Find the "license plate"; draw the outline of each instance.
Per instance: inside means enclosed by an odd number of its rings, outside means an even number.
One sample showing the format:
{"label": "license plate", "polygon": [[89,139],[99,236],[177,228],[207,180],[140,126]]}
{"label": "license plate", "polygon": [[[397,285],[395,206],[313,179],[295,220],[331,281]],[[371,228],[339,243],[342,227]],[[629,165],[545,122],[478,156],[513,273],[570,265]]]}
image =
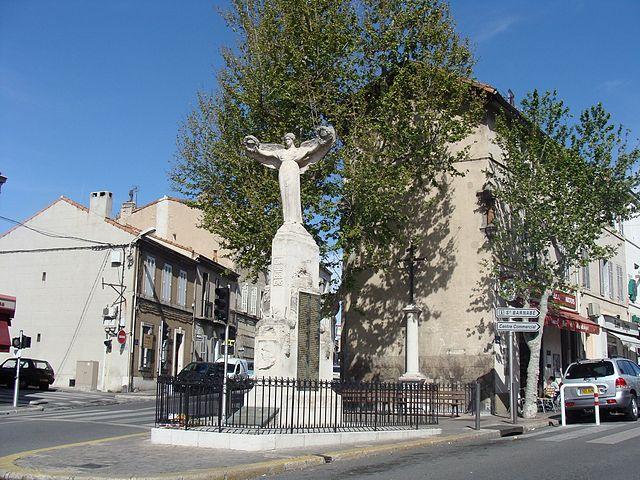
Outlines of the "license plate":
{"label": "license plate", "polygon": [[583,395],[593,395],[594,391],[595,390],[591,387],[587,387],[589,388],[584,388],[580,389],[580,393]]}

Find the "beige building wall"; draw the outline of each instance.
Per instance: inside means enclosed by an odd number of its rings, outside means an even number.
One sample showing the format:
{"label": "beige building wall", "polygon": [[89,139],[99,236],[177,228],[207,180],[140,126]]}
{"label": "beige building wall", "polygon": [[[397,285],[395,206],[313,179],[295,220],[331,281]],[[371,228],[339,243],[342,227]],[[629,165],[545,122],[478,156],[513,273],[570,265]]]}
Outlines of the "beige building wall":
{"label": "beige building wall", "polygon": [[154,202],[136,209],[129,215],[121,213],[118,219],[119,222],[139,228],[156,227],[155,235],[191,248],[200,254],[215,261],[234,271],[235,266],[228,252],[221,249],[220,245],[221,241],[219,237],[200,227],[202,216],[200,211],[189,206],[181,200],[165,196]]}
{"label": "beige building wall", "polygon": [[[428,259],[417,267],[415,290],[416,303],[422,310],[419,332],[420,369],[434,380],[470,380],[483,377],[494,386],[504,383],[503,353],[495,342],[493,326],[493,290],[483,263],[488,260],[487,241],[483,228],[486,224],[486,214],[478,195],[487,181],[486,172],[494,158],[500,158],[498,149],[491,141],[494,136],[492,115],[488,116],[463,146],[469,146],[468,160],[458,163],[457,168],[463,175],[447,179],[441,190],[434,194],[435,205],[427,211],[416,208],[412,215],[417,220],[413,227],[423,235],[416,255]],[[398,251],[383,271],[367,271],[358,276],[344,304],[342,341],[345,378],[372,380],[396,381],[405,370],[405,336],[402,309],[408,302],[408,279],[405,266],[399,261],[405,252]]]}

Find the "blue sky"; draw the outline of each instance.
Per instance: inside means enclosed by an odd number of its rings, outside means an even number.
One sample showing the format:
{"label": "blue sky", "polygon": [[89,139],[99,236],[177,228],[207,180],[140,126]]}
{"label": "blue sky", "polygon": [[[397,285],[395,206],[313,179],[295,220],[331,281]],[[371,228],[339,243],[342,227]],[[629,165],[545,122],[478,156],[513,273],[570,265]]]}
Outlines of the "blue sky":
{"label": "blue sky", "polygon": [[[0,171],[9,178],[0,195],[0,216],[23,220],[63,194],[86,205],[91,190],[113,190],[116,208],[126,198],[130,186],[139,186],[138,202],[143,203],[172,192],[166,177],[176,149],[176,137],[179,125],[193,106],[197,90],[215,88],[215,71],[220,65],[219,48],[233,40],[217,11],[227,3],[222,0],[129,0],[89,1],[81,0],[0,0]],[[505,92],[510,87],[518,98],[531,89],[556,89],[572,108],[580,110],[600,100],[616,119],[631,129],[634,140],[640,136],[640,95],[637,83],[640,76],[637,29],[640,18],[640,1],[624,0],[614,2],[588,1],[466,1],[452,1],[452,11],[461,32],[472,40],[478,60],[475,77]],[[11,226],[0,220],[0,232]]]}

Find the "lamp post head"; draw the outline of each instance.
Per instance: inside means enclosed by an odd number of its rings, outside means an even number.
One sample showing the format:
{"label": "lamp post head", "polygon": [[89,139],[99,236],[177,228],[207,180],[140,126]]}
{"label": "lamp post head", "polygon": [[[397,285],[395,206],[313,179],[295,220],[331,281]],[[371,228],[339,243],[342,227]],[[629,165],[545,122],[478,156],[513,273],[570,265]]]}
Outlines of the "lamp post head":
{"label": "lamp post head", "polygon": [[8,177],[4,176],[0,173],[0,190],[1,192],[2,185],[6,182],[7,178]]}

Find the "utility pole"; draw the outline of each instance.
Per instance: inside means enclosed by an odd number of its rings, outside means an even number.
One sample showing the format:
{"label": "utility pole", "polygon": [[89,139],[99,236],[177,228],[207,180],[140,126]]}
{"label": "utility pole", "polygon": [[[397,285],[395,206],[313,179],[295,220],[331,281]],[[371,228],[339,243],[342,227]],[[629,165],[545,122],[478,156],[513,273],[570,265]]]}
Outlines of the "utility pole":
{"label": "utility pole", "polygon": [[19,342],[19,346],[18,351],[16,357],[16,373],[14,387],[13,407],[16,408],[18,407],[19,392],[20,374],[20,369],[21,359],[23,340],[23,330],[20,330]]}

